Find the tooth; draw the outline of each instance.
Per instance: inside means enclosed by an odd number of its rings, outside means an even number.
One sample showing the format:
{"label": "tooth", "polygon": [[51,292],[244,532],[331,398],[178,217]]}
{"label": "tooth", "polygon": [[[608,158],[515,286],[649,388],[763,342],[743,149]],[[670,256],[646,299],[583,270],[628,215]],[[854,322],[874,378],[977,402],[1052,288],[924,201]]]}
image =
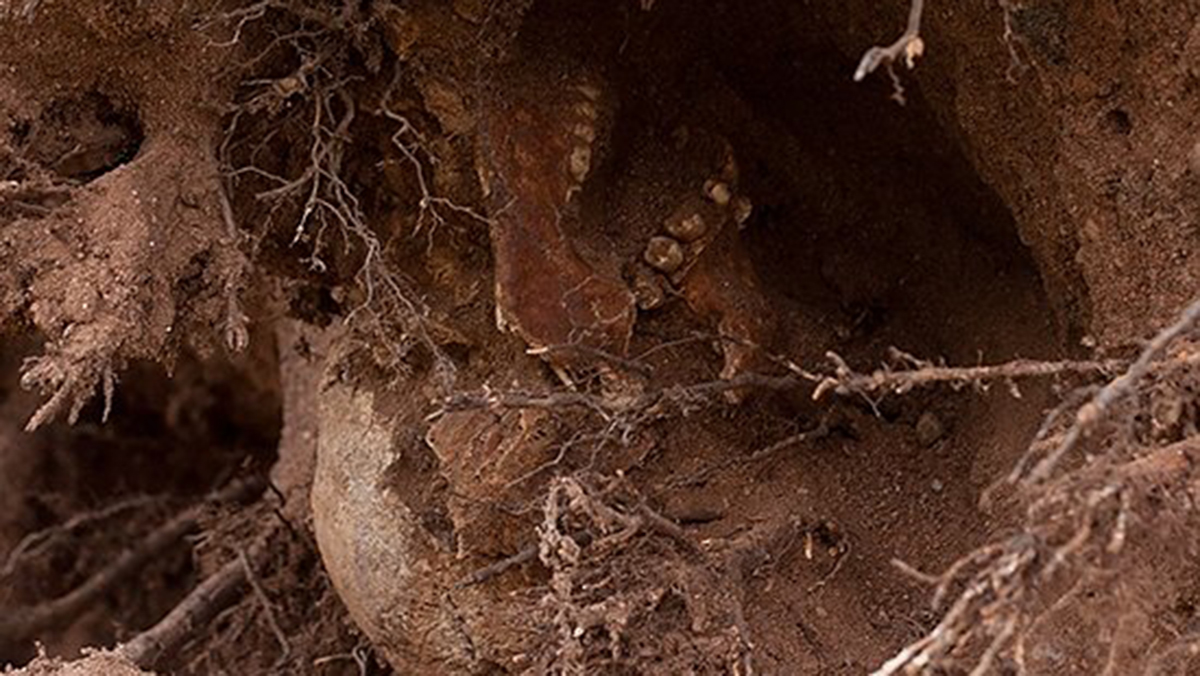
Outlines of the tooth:
{"label": "tooth", "polygon": [[657,236],[651,238],[644,253],[644,259],[652,267],[665,273],[671,273],[679,269],[684,261],[684,254],[683,249],[679,242],[669,237]]}
{"label": "tooth", "polygon": [[569,169],[572,176],[578,183],[582,183],[586,178],[590,170],[592,150],[586,146],[577,146],[573,148],[569,157]]}

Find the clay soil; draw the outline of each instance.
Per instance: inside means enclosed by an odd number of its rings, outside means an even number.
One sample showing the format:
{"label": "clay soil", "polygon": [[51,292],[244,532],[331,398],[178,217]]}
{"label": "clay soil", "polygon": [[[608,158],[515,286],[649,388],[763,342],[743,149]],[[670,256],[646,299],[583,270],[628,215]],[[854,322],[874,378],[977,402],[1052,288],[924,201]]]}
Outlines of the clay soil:
{"label": "clay soil", "polygon": [[[1166,447],[1199,459],[1197,350],[1184,331],[1106,427],[1053,469],[1059,503],[1009,476],[1031,449],[1062,437],[1078,406],[1121,372],[1200,293],[1200,3],[1184,0],[924,2],[921,59],[852,80],[861,54],[900,37],[909,3],[856,0],[693,2],[688,0],[346,1],[0,0],[0,663],[28,673],[317,674],[560,673],[867,674],[941,627],[953,603],[932,604],[930,579],[981,548],[1037,546],[1019,601],[1012,637],[992,644],[1009,615],[972,615],[978,638],[905,673],[1200,674],[1200,553],[1189,477],[1085,492],[1122,474],[1104,458],[1143,459]],[[1014,363],[1077,363],[1030,378],[950,378],[910,388],[845,387],[849,374]],[[117,653],[213,579],[232,579],[227,596],[159,652]],[[681,263],[645,254],[666,227]],[[669,225],[694,211],[708,228],[693,240]],[[948,601],[970,592],[966,573],[948,588]],[[1096,532],[1107,543],[1079,557]]]}

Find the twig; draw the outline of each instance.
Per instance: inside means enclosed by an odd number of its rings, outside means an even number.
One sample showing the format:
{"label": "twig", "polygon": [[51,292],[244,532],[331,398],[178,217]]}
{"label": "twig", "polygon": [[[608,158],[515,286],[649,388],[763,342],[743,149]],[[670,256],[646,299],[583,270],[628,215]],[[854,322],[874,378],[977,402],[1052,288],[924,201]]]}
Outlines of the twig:
{"label": "twig", "polygon": [[718,463],[711,464],[686,477],[675,479],[668,483],[668,487],[673,488],[681,486],[693,486],[705,482],[715,473],[731,467],[756,463],[773,456],[781,450],[800,444],[822,439],[829,435],[829,428],[826,419],[822,417],[816,427],[787,437],[755,451],[748,457],[728,457]]}
{"label": "twig", "polygon": [[1093,396],[1101,388],[1098,384],[1077,389],[1067,394],[1061,402],[1045,416],[1041,425],[1024,453],[1007,476],[994,482],[981,493],[979,503],[982,508],[989,508],[996,492],[1004,484],[1012,485],[1018,482],[1028,469],[1034,458],[1046,445],[1059,421],[1068,411],[1074,409]]}
{"label": "twig", "polygon": [[276,620],[270,603],[253,574],[253,562],[266,558],[270,540],[282,526],[276,522],[259,536],[249,552],[239,549],[237,557],[227,563],[197,586],[165,616],[157,623],[117,649],[119,653],[142,669],[152,670],[161,667],[160,661],[174,654],[189,641],[195,638],[210,622],[242,599],[245,588],[249,587],[266,611],[271,628],[283,651],[276,663],[276,667],[285,663],[291,652],[290,645],[285,634]]}
{"label": "twig", "polygon": [[894,86],[893,99],[902,105],[905,101],[904,90],[893,68],[893,63],[902,57],[908,69],[914,69],[916,60],[924,53],[924,43],[920,35],[920,26],[923,9],[923,0],[912,0],[906,29],[896,41],[888,46],[873,46],[865,52],[854,73],[854,82],[860,82],[882,65],[887,67]]}
{"label": "twig", "polygon": [[526,353],[532,356],[541,356],[554,353],[565,352],[598,359],[629,372],[632,372],[647,376],[652,376],[654,372],[653,368],[647,364],[638,360],[626,358],[601,349],[585,345],[581,343],[572,344],[554,345],[527,349]]}
{"label": "twig", "polygon": [[681,527],[673,521],[662,515],[645,504],[641,504],[638,508],[638,514],[642,523],[651,531],[667,537],[693,555],[702,555],[700,548],[692,539],[688,537]]}
{"label": "twig", "polygon": [[716,400],[715,396],[732,390],[753,389],[776,391],[791,391],[816,384],[812,398],[819,399],[829,392],[845,396],[879,393],[903,394],[917,387],[939,384],[984,386],[988,381],[1003,380],[1011,384],[1017,379],[1068,374],[1089,374],[1114,372],[1125,364],[1120,361],[1042,361],[1018,360],[993,366],[963,367],[934,366],[894,349],[891,356],[919,366],[903,370],[881,369],[869,374],[855,373],[837,353],[826,353],[835,366],[833,375],[817,375],[792,364],[787,375],[773,375],[751,372],[739,374],[731,378],[662,388],[631,397],[607,397],[576,391],[531,392],[519,391],[498,391],[487,388],[475,393],[458,392],[446,397],[432,419],[448,412],[483,409],[586,409],[608,422],[630,427],[647,419],[661,418],[675,412],[690,413],[700,404]]}
{"label": "twig", "polygon": [[255,4],[222,14],[209,21],[196,26],[197,30],[203,32],[213,25],[219,23],[237,20],[237,24],[234,29],[233,34],[229,39],[223,42],[212,43],[216,47],[228,47],[239,43],[242,31],[247,24],[264,17],[268,9],[275,4],[270,0],[262,0]]}
{"label": "twig", "polygon": [[351,652],[335,654],[320,657],[313,660],[312,667],[319,667],[337,661],[346,660],[354,662],[358,668],[360,676],[367,676],[370,669],[371,659],[368,646],[360,645],[354,648]]}
{"label": "twig", "polygon": [[[386,263],[384,244],[370,225],[360,200],[342,175],[344,162],[358,117],[359,107],[346,88],[353,78],[334,79],[320,64],[327,56],[325,49],[319,54],[303,56],[300,68],[289,78],[261,80],[258,84],[268,87],[263,94],[241,107],[240,112],[252,113],[278,105],[297,92],[303,92],[310,103],[311,120],[307,122],[308,164],[294,179],[276,175],[252,165],[226,169],[225,176],[251,175],[275,183],[274,187],[256,193],[256,199],[273,202],[294,199],[300,202],[300,213],[294,228],[293,243],[304,241],[312,246],[307,261],[314,271],[323,272],[327,266],[322,259],[327,231],[332,227],[345,238],[345,248],[360,247],[362,260],[356,279],[366,293],[363,302],[346,316],[345,323],[353,323],[364,309],[377,341],[393,353],[398,368],[403,368],[404,347],[413,338],[431,354],[439,384],[448,392],[454,381],[456,368],[429,331],[429,310],[403,278]],[[410,125],[395,133],[395,145],[412,153],[413,166],[421,171],[417,176],[425,191],[425,177],[415,150],[404,144],[399,137],[412,130]],[[429,202],[422,205],[422,213],[433,204],[470,212],[428,194]],[[399,324],[400,339],[393,338],[387,331],[392,322]],[[306,20],[313,18],[288,5],[287,10]],[[279,127],[272,124],[268,135]]]}
{"label": "twig", "polygon": [[1017,47],[1018,37],[1013,25],[1014,14],[1018,9],[1013,0],[997,0],[1002,11],[1004,30],[1002,38],[1007,47],[1010,57],[1010,63],[1006,73],[1006,77],[1010,83],[1014,85],[1018,83],[1017,75],[1027,67],[1021,60]]}
{"label": "twig", "polygon": [[513,555],[477,570],[463,578],[455,584],[455,588],[464,588],[481,584],[504,573],[513,568],[520,566],[537,558],[539,553],[539,545],[534,544],[527,547]]}
{"label": "twig", "polygon": [[[985,676],[990,673],[994,662],[1001,649],[1011,640],[1016,631],[1019,617],[1015,615],[1008,617],[1001,630],[995,634],[993,640],[978,661],[975,668],[971,671],[969,676]],[[1113,646],[1118,645],[1115,640]]]}
{"label": "twig", "polygon": [[200,519],[211,504],[230,502],[246,498],[262,490],[263,482],[257,478],[235,481],[203,502],[188,509],[173,518],[148,535],[134,547],[127,550],[108,566],[97,573],[81,585],[65,595],[44,603],[30,607],[9,609],[0,619],[0,643],[19,643],[33,638],[76,617],[121,581],[140,570],[156,556],[168,549],[196,527]]}
{"label": "twig", "polygon": [[[1124,366],[1125,362],[1118,360],[1096,361],[1036,361],[1020,359],[997,365],[969,367],[950,367],[925,364],[913,370],[880,369],[868,374],[855,373],[838,354],[828,351],[827,356],[835,365],[835,375],[823,378],[813,393],[813,399],[819,399],[830,391],[843,395],[865,395],[877,392],[903,394],[917,387],[947,383],[954,385],[979,384],[995,381],[1011,381],[1016,379],[1042,377],[1065,374],[1102,374],[1112,372]],[[912,358],[897,350],[893,350],[893,357]]]}
{"label": "twig", "polygon": [[264,610],[269,625],[275,637],[281,648],[281,653],[274,663],[276,668],[286,663],[291,653],[291,647],[286,635],[281,628],[276,617],[273,605],[257,580],[250,560],[246,553],[243,549],[238,549],[238,560],[243,567],[245,579],[249,583],[254,595]]}
{"label": "twig", "polygon": [[753,463],[767,458],[786,448],[799,444],[822,439],[829,435],[830,430],[826,419],[822,417],[815,428],[795,434],[756,451],[742,462]]}
{"label": "twig", "polygon": [[909,564],[901,559],[893,558],[891,561],[892,565],[905,575],[910,577],[919,582],[930,586],[939,584],[942,578],[938,576],[929,575],[913,567]]}
{"label": "twig", "polygon": [[246,581],[246,567],[237,559],[229,562],[195,588],[159,622],[117,649],[121,654],[142,669],[154,669],[162,658],[175,652],[222,611],[236,603],[242,596]]}
{"label": "twig", "polygon": [[508,491],[542,473],[561,464],[571,450],[579,445],[591,443],[601,446],[617,434],[613,424],[609,424],[603,431],[595,434],[585,434],[581,431],[577,432],[569,439],[560,445],[556,456],[510,481],[504,485],[504,490]]}
{"label": "twig", "polygon": [[[397,123],[401,126],[391,137],[392,143],[412,167],[421,195],[418,203],[419,213],[414,231],[418,232],[422,229],[427,214],[432,216],[434,223],[428,236],[432,237],[433,232],[446,221],[437,210],[438,205],[487,225],[494,225],[494,218],[490,218],[469,207],[460,205],[448,198],[436,195],[429,185],[423,165],[417,153],[418,149],[429,156],[424,137],[406,117],[392,110],[388,103],[393,91],[398,85],[403,72],[401,63],[397,60],[393,81],[384,95],[379,111],[389,119]],[[407,135],[416,140],[409,144],[403,139]]]}
{"label": "twig", "polygon": [[222,216],[226,226],[227,252],[231,258],[233,270],[226,270],[224,289],[226,304],[224,335],[227,348],[233,353],[241,353],[249,344],[249,320],[240,303],[239,290],[249,264],[239,246],[241,236],[224,181],[218,178],[216,185]]}
{"label": "twig", "polygon": [[807,588],[807,593],[812,594],[823,588],[839,573],[850,553],[850,546],[849,542],[845,542],[845,547],[839,547],[838,555],[834,565],[830,572],[825,575],[815,583]]}
{"label": "twig", "polygon": [[486,389],[478,393],[457,393],[443,400],[441,412],[446,412],[487,408],[543,408],[547,409],[586,408],[606,418],[664,407],[673,403],[680,405],[735,389],[754,388],[778,391],[794,390],[805,385],[806,381],[794,376],[777,376],[755,373],[743,373],[732,378],[664,388],[630,398],[610,398],[579,392],[563,392],[537,393],[513,391],[505,392]]}

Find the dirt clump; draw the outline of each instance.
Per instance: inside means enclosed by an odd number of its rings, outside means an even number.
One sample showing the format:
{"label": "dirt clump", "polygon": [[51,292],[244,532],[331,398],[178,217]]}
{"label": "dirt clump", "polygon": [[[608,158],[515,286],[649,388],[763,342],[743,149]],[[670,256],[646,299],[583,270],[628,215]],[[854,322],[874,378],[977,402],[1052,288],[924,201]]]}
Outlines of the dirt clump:
{"label": "dirt clump", "polygon": [[23,669],[4,672],[22,676],[93,676],[97,674],[104,674],[114,676],[139,676],[147,674],[119,656],[103,652],[92,652],[82,659],[69,662],[44,657],[40,657]]}
{"label": "dirt clump", "polygon": [[17,282],[5,318],[19,311],[46,340],[42,353],[23,367],[24,384],[50,397],[28,423],[32,430],[61,414],[73,421],[99,387],[110,400],[118,372],[133,358],[168,362],[182,345],[212,353],[224,329],[233,335],[245,330],[240,308],[229,308],[229,289],[239,287],[244,269],[236,238],[221,218],[218,171],[214,155],[221,90],[215,77],[224,54],[187,29],[186,19],[164,2],[133,9],[119,2],[86,7],[51,2],[33,21],[10,24],[23,38],[6,40],[0,57],[7,66],[3,76],[4,139],[0,148],[9,221],[0,246],[5,253],[6,271]]}

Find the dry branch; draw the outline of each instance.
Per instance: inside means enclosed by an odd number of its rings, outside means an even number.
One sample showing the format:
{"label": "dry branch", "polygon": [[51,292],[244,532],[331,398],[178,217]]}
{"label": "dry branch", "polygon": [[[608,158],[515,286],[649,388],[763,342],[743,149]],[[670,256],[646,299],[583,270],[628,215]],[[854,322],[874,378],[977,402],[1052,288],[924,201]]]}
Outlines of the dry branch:
{"label": "dry branch", "polygon": [[275,663],[276,667],[286,663],[291,653],[291,646],[276,617],[273,605],[257,580],[251,560],[245,550],[238,549],[238,561],[242,566],[245,578],[259,603],[262,607],[272,632],[281,648],[281,653]]}
{"label": "dry branch", "polygon": [[827,356],[835,365],[835,374],[822,378],[812,396],[817,400],[830,391],[843,395],[903,394],[915,388],[937,384],[949,384],[953,386],[981,386],[990,382],[1012,382],[1019,379],[1036,378],[1068,374],[1085,375],[1116,373],[1126,363],[1118,360],[1096,361],[1047,361],[1017,360],[997,365],[969,367],[951,367],[934,365],[892,348],[891,355],[894,361],[916,367],[903,370],[884,368],[868,374],[855,373],[840,356],[830,351]]}
{"label": "dry branch", "polygon": [[245,566],[237,559],[226,564],[213,575],[207,578],[159,622],[118,649],[121,654],[142,669],[154,669],[162,658],[175,652],[195,636],[197,632],[221,612],[235,603],[241,598],[246,581]]}
{"label": "dry branch", "polygon": [[725,392],[743,389],[790,391],[814,386],[813,399],[819,399],[829,392],[844,396],[903,394],[915,388],[940,384],[985,388],[990,382],[1007,382],[1018,397],[1015,380],[1073,374],[1080,375],[1107,374],[1119,370],[1125,363],[1118,360],[1100,361],[1043,361],[1019,360],[991,366],[963,367],[937,366],[892,348],[892,360],[908,364],[903,369],[883,368],[866,375],[852,370],[840,356],[832,352],[826,354],[835,366],[832,374],[820,375],[793,366],[785,376],[750,372],[739,374],[731,378],[663,388],[628,397],[610,397],[575,391],[540,392],[483,390],[475,393],[456,393],[444,399],[436,416],[446,412],[481,409],[583,409],[595,413],[606,421],[663,416],[675,411],[687,412]]}
{"label": "dry branch", "polygon": [[[391,138],[393,144],[411,166],[421,194],[418,202],[419,214],[413,232],[421,232],[427,216],[433,218],[433,225],[430,229],[429,236],[433,236],[433,230],[445,223],[445,219],[438,211],[438,206],[463,215],[487,225],[493,225],[493,220],[468,207],[456,203],[448,198],[436,195],[430,186],[419,154],[424,154],[431,160],[436,160],[428,150],[425,138],[406,117],[394,111],[389,105],[389,99],[393,90],[399,86],[402,71],[397,63],[393,81],[380,106],[379,112],[400,126]],[[410,137],[413,141],[405,141],[406,137]]]}
{"label": "dry branch", "polygon": [[[429,417],[435,418],[449,412],[485,409],[538,409],[555,410],[574,409],[584,411],[599,418],[603,424],[603,430],[593,436],[583,436],[574,442],[619,440],[625,444],[641,426],[654,420],[690,414],[695,411],[725,401],[718,396],[729,391],[749,389],[780,391],[789,391],[805,386],[807,382],[795,376],[777,376],[745,372],[727,380],[717,380],[668,387],[633,396],[607,396],[575,391],[527,392],[516,391],[502,392],[485,387],[481,392],[452,394],[441,401],[439,409]],[[520,481],[556,465],[563,458],[557,458],[538,468]]]}
{"label": "dry branch", "polygon": [[513,555],[477,570],[466,576],[456,583],[455,588],[464,588],[481,584],[506,572],[511,569],[532,561],[538,558],[539,546],[535,544],[527,547]]}
{"label": "dry branch", "polygon": [[174,655],[189,642],[199,637],[212,620],[241,600],[248,587],[264,607],[271,630],[281,645],[282,653],[275,665],[283,665],[292,652],[286,636],[275,618],[270,602],[254,577],[253,568],[269,557],[271,540],[284,526],[282,521],[274,521],[271,526],[257,536],[253,545],[247,550],[239,550],[236,556],[198,585],[158,622],[118,648],[118,652],[142,669],[151,670],[163,668],[163,662]]}
{"label": "dry branch", "polygon": [[250,262],[241,251],[239,245],[242,238],[224,182],[218,179],[217,190],[222,217],[225,224],[227,241],[225,247],[227,254],[232,260],[231,270],[227,270],[224,288],[226,305],[224,334],[226,347],[233,353],[240,353],[249,346],[249,319],[242,307],[239,296],[239,289],[250,267]]}

